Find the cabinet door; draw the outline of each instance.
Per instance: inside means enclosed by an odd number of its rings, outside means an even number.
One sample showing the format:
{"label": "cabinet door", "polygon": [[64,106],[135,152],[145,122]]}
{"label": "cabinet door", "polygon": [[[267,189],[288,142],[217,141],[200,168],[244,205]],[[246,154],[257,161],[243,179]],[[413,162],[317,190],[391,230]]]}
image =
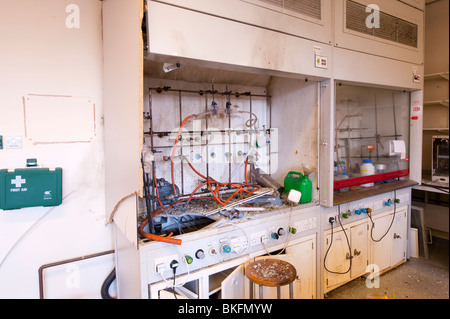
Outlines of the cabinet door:
{"label": "cabinet door", "polygon": [[[350,275],[349,267],[350,265],[348,257],[349,251],[347,240],[345,235],[342,230],[340,231],[334,231],[333,238],[331,238],[331,233],[325,236],[325,254],[324,264],[325,268],[324,273],[325,287],[329,288],[337,285],[350,279]],[[328,255],[326,253],[329,248]],[[351,236],[348,233],[347,236]]]}
{"label": "cabinet door", "polygon": [[391,237],[392,229],[386,234],[391,224],[392,220],[392,214],[377,218],[373,218],[373,225],[371,222],[369,225],[369,236],[371,244],[371,264],[377,265],[380,271],[390,267],[391,265]]}
{"label": "cabinet door", "polygon": [[[264,259],[276,259],[283,260],[292,264],[296,269],[297,273],[297,277],[293,284],[293,299],[314,299],[316,296],[316,265],[315,242],[315,238],[287,247],[284,254],[269,256],[263,256],[255,258],[255,260]],[[277,299],[277,288],[271,287],[263,287],[263,299]],[[289,299],[289,284],[280,288],[280,299]],[[255,288],[253,294],[254,298],[259,298],[259,286],[255,284]]]}
{"label": "cabinet door", "polygon": [[221,293],[222,299],[243,299],[247,298],[245,291],[245,285],[249,283],[245,276],[245,271],[244,271],[246,264],[242,264],[237,267],[229,276],[222,281],[221,286]]}
{"label": "cabinet door", "polygon": [[396,213],[391,232],[392,244],[391,267],[397,264],[406,258],[407,231],[407,220],[406,211],[402,211],[397,213]]}
{"label": "cabinet door", "polygon": [[293,263],[297,271],[297,279],[294,283],[294,299],[314,299],[316,296],[316,263],[315,238],[305,242],[286,248],[287,253],[296,257]]}
{"label": "cabinet door", "polygon": [[[267,256],[263,256],[255,258],[255,260],[272,259],[276,259],[285,261],[291,263],[295,267],[298,273],[299,268],[296,264],[296,260],[299,257],[292,254],[279,254],[281,255]],[[263,299],[277,299],[277,288],[273,287],[263,287]],[[280,288],[280,299],[289,299],[289,284]],[[293,286],[294,294],[294,298],[299,295],[300,288],[298,284],[298,280],[295,280]],[[254,299],[260,299],[259,292],[259,285],[255,284],[253,293]]]}
{"label": "cabinet door", "polygon": [[368,248],[367,227],[367,223],[364,223],[350,228],[350,233],[351,249],[353,258],[352,260],[351,277],[354,278],[358,277],[366,273],[366,269],[368,264]]}

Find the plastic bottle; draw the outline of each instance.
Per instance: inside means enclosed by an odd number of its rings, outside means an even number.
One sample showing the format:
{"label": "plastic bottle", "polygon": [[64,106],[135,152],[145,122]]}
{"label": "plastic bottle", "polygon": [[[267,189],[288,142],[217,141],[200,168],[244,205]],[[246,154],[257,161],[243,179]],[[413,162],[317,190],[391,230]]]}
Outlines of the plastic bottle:
{"label": "plastic bottle", "polygon": [[[360,172],[361,176],[365,176],[374,175],[375,173],[375,168],[373,164],[372,165],[372,160],[363,160],[363,165],[361,165],[360,170]],[[374,183],[369,183],[365,184],[362,184],[361,187],[370,187],[374,186]]]}
{"label": "plastic bottle", "polygon": [[300,188],[300,184],[303,178],[303,176],[301,173],[292,171],[288,173],[284,180],[284,192],[288,194],[291,189],[294,189],[301,192]]}
{"label": "plastic bottle", "polygon": [[[349,177],[345,171],[342,175],[339,175],[334,178],[335,181],[344,180],[344,179],[348,179]],[[345,187],[347,188],[343,188],[339,189],[339,192],[345,192],[349,191],[349,187]]]}
{"label": "plastic bottle", "polygon": [[305,175],[302,179],[300,183],[300,189],[301,195],[300,204],[308,203],[312,201],[312,183],[309,179],[307,175]]}

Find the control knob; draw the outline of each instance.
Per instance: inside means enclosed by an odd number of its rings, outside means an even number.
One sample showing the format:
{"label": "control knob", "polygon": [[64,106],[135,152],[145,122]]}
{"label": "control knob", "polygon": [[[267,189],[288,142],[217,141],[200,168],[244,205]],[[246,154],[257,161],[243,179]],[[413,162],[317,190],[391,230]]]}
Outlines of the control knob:
{"label": "control knob", "polygon": [[278,233],[272,232],[270,233],[270,237],[276,240],[280,239],[279,238],[279,237]]}
{"label": "control knob", "polygon": [[223,253],[227,253],[227,254],[231,252],[231,247],[229,245],[225,244],[221,246],[221,249]]}
{"label": "control knob", "polygon": [[200,249],[196,251],[195,256],[198,259],[203,259],[205,258],[205,254],[203,250],[201,249]]}

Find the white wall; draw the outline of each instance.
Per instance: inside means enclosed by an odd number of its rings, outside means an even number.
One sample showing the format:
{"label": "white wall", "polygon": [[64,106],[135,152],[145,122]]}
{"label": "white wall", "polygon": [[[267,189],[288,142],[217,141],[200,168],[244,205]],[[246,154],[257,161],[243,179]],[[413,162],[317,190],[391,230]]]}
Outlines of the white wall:
{"label": "white wall", "polygon": [[[102,89],[103,74],[101,2],[89,0],[0,0],[0,37],[3,41],[0,56],[0,136],[20,136],[24,145],[18,150],[6,149],[0,150],[0,169],[24,168],[27,158],[37,158],[42,167],[61,167],[63,171],[63,204],[53,208],[40,207],[0,212],[0,298],[39,298],[38,268],[44,264],[113,249],[112,228],[104,225],[108,214],[105,209],[105,190],[103,136],[103,112]],[[50,269],[44,273],[46,298],[99,298],[101,284],[114,266],[112,255]],[[38,107],[43,107],[55,96],[64,96],[60,102],[61,107],[69,105],[78,97],[87,98],[93,113],[73,121],[72,111],[53,119],[56,123],[62,121],[75,125],[79,130],[53,132],[51,127],[43,128],[51,139],[41,143],[27,134],[26,126],[39,124],[40,116],[25,120],[24,97],[30,94],[45,95],[43,102]],[[75,103],[72,108],[86,106]],[[68,135],[61,144],[61,135]],[[72,4],[78,7],[67,7]]]}

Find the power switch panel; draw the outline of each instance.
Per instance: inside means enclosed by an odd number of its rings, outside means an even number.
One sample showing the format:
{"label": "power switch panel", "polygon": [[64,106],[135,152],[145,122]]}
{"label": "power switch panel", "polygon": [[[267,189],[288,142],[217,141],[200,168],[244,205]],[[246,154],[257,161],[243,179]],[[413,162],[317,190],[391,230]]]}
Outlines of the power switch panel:
{"label": "power switch panel", "polygon": [[7,210],[18,209],[27,207],[48,206],[59,206],[62,202],[62,169],[58,168],[51,170],[47,168],[32,168],[28,169],[17,169],[13,171],[5,170],[0,170],[0,209]]}
{"label": "power switch panel", "polygon": [[14,136],[10,137],[4,137],[4,148],[7,149],[21,149],[22,147],[22,137],[18,136]]}
{"label": "power switch panel", "polygon": [[315,67],[318,68],[327,69],[328,67],[328,58],[324,56],[315,55]]}

